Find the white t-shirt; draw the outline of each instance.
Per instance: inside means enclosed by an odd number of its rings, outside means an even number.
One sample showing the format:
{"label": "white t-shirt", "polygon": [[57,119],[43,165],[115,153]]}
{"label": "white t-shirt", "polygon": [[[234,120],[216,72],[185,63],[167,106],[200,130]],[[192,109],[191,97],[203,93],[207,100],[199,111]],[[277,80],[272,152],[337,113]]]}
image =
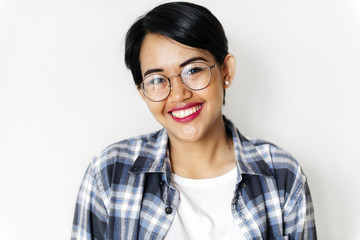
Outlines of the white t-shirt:
{"label": "white t-shirt", "polygon": [[221,176],[208,179],[191,179],[172,174],[172,180],[175,186],[178,190],[180,194],[180,202],[172,224],[165,238],[166,240],[181,239],[208,240],[206,239],[227,240],[234,239],[238,240],[245,239],[232,214],[231,208],[231,204],[234,192],[237,176],[237,171],[236,168]]}

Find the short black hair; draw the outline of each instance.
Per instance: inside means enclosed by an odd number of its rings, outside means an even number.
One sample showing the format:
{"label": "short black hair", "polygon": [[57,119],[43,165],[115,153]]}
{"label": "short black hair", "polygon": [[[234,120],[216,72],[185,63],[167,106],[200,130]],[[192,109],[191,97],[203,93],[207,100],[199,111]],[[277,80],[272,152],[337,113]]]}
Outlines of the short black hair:
{"label": "short black hair", "polygon": [[157,6],[146,14],[142,16],[131,26],[126,35],[125,44],[125,65],[131,70],[135,84],[139,86],[143,80],[140,65],[139,56],[142,42],[146,34],[153,33],[161,34],[174,40],[182,44],[192,47],[202,49],[209,51],[220,65],[223,63],[225,58],[228,53],[228,42],[223,27],[219,21],[209,10],[202,6],[186,2],[171,2]]}

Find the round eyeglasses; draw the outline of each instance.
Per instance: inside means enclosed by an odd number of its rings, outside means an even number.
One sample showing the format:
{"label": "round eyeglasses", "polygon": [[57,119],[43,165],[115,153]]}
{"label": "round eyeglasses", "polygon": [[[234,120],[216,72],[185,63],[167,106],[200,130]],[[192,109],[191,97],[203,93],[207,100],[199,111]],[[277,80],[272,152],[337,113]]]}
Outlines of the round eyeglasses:
{"label": "round eyeglasses", "polygon": [[215,67],[217,63],[211,66],[201,62],[194,62],[184,66],[180,74],[177,74],[170,77],[167,77],[161,74],[157,74],[151,75],[146,77],[143,81],[138,87],[138,89],[141,89],[145,97],[152,101],[157,102],[162,101],[167,98],[170,93],[172,87],[170,79],[179,75],[184,85],[191,90],[198,91],[203,89],[207,87],[211,80],[211,69]]}

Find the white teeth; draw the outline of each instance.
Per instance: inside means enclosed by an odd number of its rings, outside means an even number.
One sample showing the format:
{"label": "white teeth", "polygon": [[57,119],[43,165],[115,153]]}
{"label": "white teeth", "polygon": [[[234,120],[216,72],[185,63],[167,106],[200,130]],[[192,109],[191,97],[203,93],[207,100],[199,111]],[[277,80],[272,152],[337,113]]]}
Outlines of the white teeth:
{"label": "white teeth", "polygon": [[195,106],[191,108],[185,109],[187,110],[182,110],[171,112],[173,116],[177,117],[178,118],[184,118],[192,114],[193,114],[199,110],[202,106],[203,105],[199,105]]}

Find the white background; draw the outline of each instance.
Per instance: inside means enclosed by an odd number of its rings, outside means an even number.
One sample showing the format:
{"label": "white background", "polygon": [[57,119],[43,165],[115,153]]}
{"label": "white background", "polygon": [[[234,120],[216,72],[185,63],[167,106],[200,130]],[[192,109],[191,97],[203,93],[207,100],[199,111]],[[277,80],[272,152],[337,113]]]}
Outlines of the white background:
{"label": "white background", "polygon": [[[159,1],[81,0],[31,0],[0,0],[0,219],[0,238],[5,240],[26,239],[46,240],[69,239],[77,191],[85,170],[92,156],[108,145],[121,139],[156,130],[160,127],[155,121],[134,88],[130,72],[126,70],[123,61],[124,36],[131,23],[139,16],[159,3]],[[360,239],[360,193],[358,172],[360,168],[359,146],[360,60],[360,2],[355,0],[258,0],[206,1],[193,1],[205,5],[221,20],[229,40],[230,51],[237,57],[237,73],[235,81],[227,93],[227,104],[223,111],[245,135],[268,140],[277,144],[293,154],[301,164],[308,177],[315,207],[318,234],[320,239]]]}

